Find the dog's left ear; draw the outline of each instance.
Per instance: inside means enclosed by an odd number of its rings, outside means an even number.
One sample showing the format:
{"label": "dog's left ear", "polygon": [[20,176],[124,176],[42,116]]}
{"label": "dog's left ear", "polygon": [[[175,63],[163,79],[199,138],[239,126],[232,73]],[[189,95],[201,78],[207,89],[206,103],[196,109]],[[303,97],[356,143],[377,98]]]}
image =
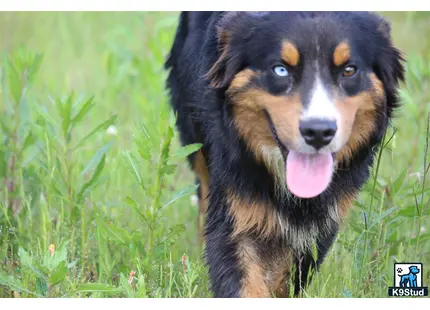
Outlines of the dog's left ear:
{"label": "dog's left ear", "polygon": [[380,51],[376,67],[379,77],[383,83],[386,91],[387,103],[389,110],[398,106],[397,89],[402,81],[404,82],[405,71],[404,64],[405,60],[402,53],[393,45],[391,34],[391,27],[388,21],[381,17],[379,20],[379,26],[377,31],[381,37],[381,40],[385,41],[384,48]]}
{"label": "dog's left ear", "polygon": [[220,30],[218,37],[218,50],[220,55],[215,63],[208,72],[206,76],[210,81],[211,86],[217,88],[222,88],[228,85],[233,77],[238,66],[237,61],[233,56],[231,50],[229,50],[231,35],[227,30]]}
{"label": "dog's left ear", "polygon": [[230,84],[231,81],[240,68],[241,64],[243,60],[240,54],[240,51],[232,49],[232,45],[235,38],[235,34],[239,34],[244,33],[241,29],[246,22],[246,12],[227,12],[220,20],[217,26],[217,35],[218,51],[219,55],[217,60],[207,73],[206,76],[210,82],[211,86],[217,88],[223,88]]}
{"label": "dog's left ear", "polygon": [[391,26],[390,22],[386,20],[383,18],[381,18],[379,22],[379,24],[378,31],[382,34],[388,39],[391,40]]}

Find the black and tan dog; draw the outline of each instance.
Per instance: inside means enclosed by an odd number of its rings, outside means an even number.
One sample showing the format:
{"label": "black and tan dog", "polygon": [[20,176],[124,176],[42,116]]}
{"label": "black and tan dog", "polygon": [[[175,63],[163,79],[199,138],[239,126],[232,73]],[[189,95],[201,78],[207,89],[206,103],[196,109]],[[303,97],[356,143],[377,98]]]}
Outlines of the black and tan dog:
{"label": "black and tan dog", "polygon": [[[291,282],[296,295],[305,286],[309,271],[321,264],[337,233],[339,224],[346,214],[358,192],[368,178],[375,155],[392,116],[393,109],[398,105],[397,88],[404,75],[403,60],[400,53],[392,44],[389,24],[377,14],[363,12],[183,12],[166,66],[170,71],[167,84],[171,94],[172,105],[178,117],[177,125],[183,144],[202,143],[203,148],[189,158],[200,184],[200,208],[205,215],[206,256],[215,297],[252,297],[289,296]],[[317,249],[316,259],[312,249]]]}

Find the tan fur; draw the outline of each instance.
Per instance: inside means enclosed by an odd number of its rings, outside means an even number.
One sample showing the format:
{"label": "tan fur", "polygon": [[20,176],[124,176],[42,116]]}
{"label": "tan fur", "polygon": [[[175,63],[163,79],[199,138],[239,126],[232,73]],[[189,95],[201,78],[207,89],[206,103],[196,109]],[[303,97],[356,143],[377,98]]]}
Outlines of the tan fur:
{"label": "tan fur", "polygon": [[[239,197],[233,193],[228,193],[227,197],[227,201],[229,205],[229,213],[233,220],[233,228],[232,237],[234,238],[246,235],[251,232],[256,234],[257,238],[264,240],[268,240],[272,238],[281,236],[291,242],[293,248],[299,252],[303,252],[311,247],[318,233],[317,227],[314,225],[307,226],[306,229],[297,227],[289,223],[287,219],[279,214],[273,206],[261,202],[257,200],[245,199]],[[338,222],[339,218],[337,206],[333,206],[329,212],[325,229],[328,229],[333,221]]]}
{"label": "tan fur", "polygon": [[367,142],[370,136],[375,129],[376,115],[378,109],[378,105],[383,99],[384,93],[382,83],[373,73],[369,76],[373,84],[373,89],[369,91],[360,93],[360,94],[354,97],[347,97],[344,99],[337,99],[336,102],[337,107],[342,115],[343,122],[342,127],[342,134],[345,135],[345,139],[348,139],[345,145],[337,154],[337,160],[347,162],[351,157],[354,151]]}
{"label": "tan fur", "polygon": [[273,138],[267,118],[263,111],[247,109],[240,107],[234,107],[233,109],[234,121],[240,135],[245,141],[249,149],[254,152],[257,160],[261,162],[265,160],[265,158],[262,147],[273,148],[277,148],[277,144]]}
{"label": "tan fur", "polygon": [[251,78],[255,76],[256,74],[253,70],[249,69],[246,69],[236,74],[234,78],[230,84],[229,89],[234,90],[242,89],[244,87],[250,82]]}
{"label": "tan fur", "polygon": [[265,272],[260,261],[260,257],[256,252],[250,241],[244,238],[238,242],[237,256],[239,263],[240,268],[243,270],[244,276],[242,282],[241,297],[248,298],[260,298],[269,297],[269,293],[268,288],[265,281]]}
{"label": "tan fur", "polygon": [[269,270],[266,273],[266,281],[268,284],[271,293],[274,297],[281,298],[285,298],[290,296],[289,287],[287,281],[290,277],[289,276],[291,273],[291,269],[293,265],[293,256],[289,250],[285,249],[281,249],[272,257],[267,257],[266,262]]}
{"label": "tan fur", "polygon": [[352,207],[357,195],[358,194],[346,194],[338,203],[338,208],[340,215],[341,219],[344,219],[347,215],[349,211]]}
{"label": "tan fur", "polygon": [[237,255],[239,265],[244,275],[242,282],[241,297],[252,298],[281,297],[289,297],[289,289],[287,281],[293,263],[291,252],[287,249],[283,248],[279,248],[269,255],[263,255],[257,251],[254,241],[246,237],[235,238],[238,244]]}
{"label": "tan fur", "polygon": [[273,282],[271,286],[271,291],[274,297],[279,298],[286,298],[290,297],[289,286],[287,282],[289,278],[290,270],[287,266],[279,266],[279,269],[274,279],[272,280]]}
{"label": "tan fur", "polygon": [[[236,75],[228,90],[230,96],[234,107],[237,111],[235,118],[244,112],[248,117],[252,115],[255,117],[243,124],[243,117],[240,121],[235,120],[236,125],[240,131],[247,126],[251,126],[255,129],[255,124],[251,124],[253,120],[259,119],[264,111],[268,112],[275,127],[279,138],[283,142],[290,145],[294,145],[299,134],[299,118],[302,111],[302,107],[299,96],[297,94],[289,96],[278,96],[272,95],[263,90],[254,88],[242,91],[238,91],[235,85],[244,85],[243,79],[244,73],[242,72]],[[265,129],[271,137],[272,135],[268,124]],[[235,83],[236,78],[241,80]]]}
{"label": "tan fur", "polygon": [[232,236],[236,237],[251,231],[255,231],[260,236],[264,238],[268,238],[277,234],[279,229],[277,221],[276,211],[272,208],[256,201],[252,201],[246,202],[230,193],[228,197],[228,201],[230,214],[234,220],[234,228]]}
{"label": "tan fur", "polygon": [[285,62],[286,63],[291,66],[296,66],[299,62],[300,55],[298,50],[296,46],[292,43],[288,41],[284,41],[282,45],[281,57]]}
{"label": "tan fur", "polygon": [[346,63],[350,58],[350,49],[349,45],[345,42],[341,42],[336,48],[333,54],[333,62],[336,66],[340,66]]}
{"label": "tan fur", "polygon": [[269,122],[264,111],[268,112],[281,142],[287,145],[294,145],[299,135],[298,128],[301,109],[301,105],[297,97],[284,97],[271,95],[261,90],[253,89],[236,97],[234,109],[234,122],[239,134],[259,161],[264,163],[277,181],[278,192],[282,192],[286,193],[285,170],[285,164],[277,144],[273,137]]}
{"label": "tan fur", "polygon": [[277,132],[278,137],[285,143],[290,145],[294,145],[296,139],[299,135],[298,127],[300,115],[302,108],[298,95],[288,97],[286,96],[274,96],[260,89],[253,88],[248,90],[242,89],[248,84],[250,80],[256,73],[247,69],[238,73],[234,78],[228,89],[227,93],[230,97],[233,104],[233,110],[234,122],[239,134],[244,140],[248,147],[253,153],[258,161],[265,163],[271,173],[275,176],[279,188],[279,192],[286,192],[285,173],[285,163],[282,163],[283,159],[278,146],[274,138],[266,115],[264,111],[268,112]]}

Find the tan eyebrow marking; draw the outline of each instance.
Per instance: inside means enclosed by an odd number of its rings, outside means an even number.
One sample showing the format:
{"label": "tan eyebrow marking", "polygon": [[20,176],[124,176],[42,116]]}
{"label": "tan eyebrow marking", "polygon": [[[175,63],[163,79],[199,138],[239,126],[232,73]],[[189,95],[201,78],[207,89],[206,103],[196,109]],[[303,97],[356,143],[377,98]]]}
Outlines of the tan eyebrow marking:
{"label": "tan eyebrow marking", "polygon": [[282,58],[288,65],[295,66],[298,64],[300,56],[299,52],[295,45],[288,41],[284,41],[282,45],[281,56]]}
{"label": "tan eyebrow marking", "polygon": [[350,49],[349,45],[345,42],[341,42],[336,48],[333,54],[333,61],[336,66],[339,66],[345,63],[349,60],[350,56]]}

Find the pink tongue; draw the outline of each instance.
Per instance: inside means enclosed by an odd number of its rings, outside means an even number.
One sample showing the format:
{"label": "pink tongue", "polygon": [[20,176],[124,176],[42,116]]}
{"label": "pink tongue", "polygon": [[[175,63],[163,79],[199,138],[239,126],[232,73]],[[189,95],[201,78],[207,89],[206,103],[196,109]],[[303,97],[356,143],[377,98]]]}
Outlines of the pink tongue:
{"label": "pink tongue", "polygon": [[318,154],[306,154],[293,151],[289,151],[286,163],[286,180],[289,190],[295,195],[301,198],[311,198],[319,195],[327,188],[331,180],[333,169],[333,158],[330,153]]}

